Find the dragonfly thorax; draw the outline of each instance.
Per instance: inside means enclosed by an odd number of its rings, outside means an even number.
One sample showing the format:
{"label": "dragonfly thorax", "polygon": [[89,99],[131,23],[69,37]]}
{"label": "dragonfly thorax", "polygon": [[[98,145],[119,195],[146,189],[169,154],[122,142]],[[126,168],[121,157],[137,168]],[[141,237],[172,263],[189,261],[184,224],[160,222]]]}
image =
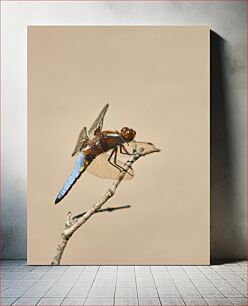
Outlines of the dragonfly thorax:
{"label": "dragonfly thorax", "polygon": [[125,128],[122,128],[120,132],[122,137],[127,141],[125,142],[129,142],[133,140],[136,134],[135,130],[131,129],[127,127],[123,127]]}

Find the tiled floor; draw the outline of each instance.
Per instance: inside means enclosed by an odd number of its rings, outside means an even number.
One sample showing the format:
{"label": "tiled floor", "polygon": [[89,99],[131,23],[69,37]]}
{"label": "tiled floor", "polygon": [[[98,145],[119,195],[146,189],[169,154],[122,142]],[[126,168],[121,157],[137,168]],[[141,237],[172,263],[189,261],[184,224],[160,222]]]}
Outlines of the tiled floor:
{"label": "tiled floor", "polygon": [[2,261],[1,268],[1,305],[118,305],[247,305],[247,262],[239,262],[222,265],[202,266],[51,266],[27,266],[25,261]]}

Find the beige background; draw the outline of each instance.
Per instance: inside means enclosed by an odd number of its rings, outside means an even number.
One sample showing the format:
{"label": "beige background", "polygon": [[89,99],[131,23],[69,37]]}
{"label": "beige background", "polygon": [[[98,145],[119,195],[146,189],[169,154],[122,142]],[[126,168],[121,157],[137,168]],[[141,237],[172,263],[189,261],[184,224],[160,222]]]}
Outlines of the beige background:
{"label": "beige background", "polygon": [[136,140],[146,140],[152,142],[162,149],[161,153],[148,156],[134,165],[136,175],[133,181],[123,182],[114,198],[109,202],[107,206],[131,205],[131,208],[110,213],[100,213],[91,218],[71,239],[63,256],[62,264],[209,264],[209,236],[209,27],[87,27],[28,27],[28,264],[49,264],[54,254],[67,212],[79,213],[89,208],[95,200],[99,199],[111,182],[86,174],[82,176],[64,200],[55,207],[54,199],[73,168],[76,159],[70,157],[81,127],[85,125],[89,127],[101,108],[107,102],[111,104],[105,119],[104,129],[119,129],[124,126],[133,127],[137,132]]}

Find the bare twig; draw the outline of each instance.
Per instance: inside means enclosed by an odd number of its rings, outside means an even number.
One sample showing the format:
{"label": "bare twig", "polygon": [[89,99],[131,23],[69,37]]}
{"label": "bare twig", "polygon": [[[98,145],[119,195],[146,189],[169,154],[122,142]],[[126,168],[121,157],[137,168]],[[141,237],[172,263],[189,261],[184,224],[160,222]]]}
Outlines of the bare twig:
{"label": "bare twig", "polygon": [[[129,205],[124,205],[126,206],[113,207],[109,207],[102,209],[97,210],[95,213],[110,212],[114,212],[112,211],[123,209],[132,207]],[[77,218],[81,217],[86,214],[87,210],[86,212],[81,213],[75,216],[73,216],[73,219],[77,219]]]}
{"label": "bare twig", "polygon": [[79,214],[73,217],[72,216],[71,212],[68,213],[67,218],[65,223],[65,227],[61,234],[60,240],[57,246],[56,254],[51,264],[54,265],[60,265],[61,259],[66,246],[69,240],[74,233],[78,229],[93,215],[98,212],[105,203],[114,195],[116,190],[123,179],[125,175],[132,166],[134,162],[138,160],[139,158],[151,153],[157,152],[161,151],[157,149],[150,143],[151,147],[148,149],[142,148],[142,147],[137,150],[135,149],[130,159],[125,163],[124,170],[120,170],[120,172],[118,176],[115,180],[102,198],[96,203],[87,212]]}

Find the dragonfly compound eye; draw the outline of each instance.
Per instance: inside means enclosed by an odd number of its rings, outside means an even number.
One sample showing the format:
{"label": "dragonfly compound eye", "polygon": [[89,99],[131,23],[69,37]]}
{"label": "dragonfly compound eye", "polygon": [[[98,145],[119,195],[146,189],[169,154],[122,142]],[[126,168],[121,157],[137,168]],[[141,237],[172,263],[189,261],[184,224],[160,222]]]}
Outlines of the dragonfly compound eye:
{"label": "dragonfly compound eye", "polygon": [[126,127],[124,127],[123,129],[122,127],[121,133],[124,138],[128,141],[132,141],[134,138],[136,134],[136,132],[132,129],[130,129]]}

